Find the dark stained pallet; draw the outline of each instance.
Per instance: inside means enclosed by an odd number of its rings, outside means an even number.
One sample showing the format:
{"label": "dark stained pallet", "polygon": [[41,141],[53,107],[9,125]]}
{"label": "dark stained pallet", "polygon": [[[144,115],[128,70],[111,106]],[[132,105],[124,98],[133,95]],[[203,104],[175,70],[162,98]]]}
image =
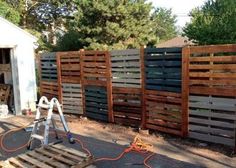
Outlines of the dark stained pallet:
{"label": "dark stained pallet", "polygon": [[129,88],[121,87],[113,87],[113,93],[112,91],[113,97],[113,110],[115,121],[115,123],[121,124],[123,125],[139,127],[141,124],[142,110],[141,103],[142,99],[141,94],[141,89],[139,88],[133,88],[127,87]]}
{"label": "dark stained pallet", "polygon": [[85,100],[85,115],[89,118],[105,121],[107,122],[108,120],[108,101],[107,96],[106,87],[96,86],[85,86],[84,98]]}
{"label": "dark stained pallet", "polygon": [[146,48],[144,51],[144,55],[145,77],[145,85],[146,89],[151,90],[167,91],[180,93],[181,92],[182,72],[182,48]]}
{"label": "dark stained pallet", "polygon": [[10,158],[5,161],[0,162],[0,167],[7,168],[53,168],[57,167],[70,168],[96,168],[92,164],[94,160],[92,156],[88,156],[88,155],[80,151],[74,150],[76,149],[69,148],[59,144],[55,145],[51,145],[35,149],[26,153],[18,155],[18,156]]}

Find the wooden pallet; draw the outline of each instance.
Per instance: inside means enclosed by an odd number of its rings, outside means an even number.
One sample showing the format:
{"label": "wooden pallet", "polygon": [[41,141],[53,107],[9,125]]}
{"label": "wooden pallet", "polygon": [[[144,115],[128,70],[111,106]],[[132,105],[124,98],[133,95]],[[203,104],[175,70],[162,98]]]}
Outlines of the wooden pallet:
{"label": "wooden pallet", "polygon": [[183,89],[188,88],[189,91],[188,95],[189,123],[189,137],[200,140],[222,144],[234,147],[236,147],[236,97],[235,99],[236,91],[236,45],[218,45],[216,46],[193,46],[184,48],[184,56],[188,65],[183,76],[187,77],[185,81],[186,85]]}
{"label": "wooden pallet", "polygon": [[10,96],[10,85],[0,84],[0,103],[7,104]]}
{"label": "wooden pallet", "polygon": [[181,94],[177,93],[161,91],[146,90],[145,100],[145,104],[146,128],[147,128],[164,132],[181,136],[183,135],[183,127],[182,129],[183,124],[182,121],[184,120],[182,116],[181,101]]}
{"label": "wooden pallet", "polygon": [[84,153],[71,148],[66,147],[60,144],[55,144],[57,145],[50,145],[46,147],[42,147],[28,152],[24,154],[21,154],[15,157],[10,158],[5,161],[0,162],[0,167],[9,168],[53,168],[57,167],[60,168],[89,168],[96,167],[91,165],[93,162],[93,156],[89,157],[88,155]]}
{"label": "wooden pallet", "polygon": [[113,110],[115,121],[115,123],[131,126],[139,127],[141,123],[142,108],[141,105],[141,89],[139,88],[129,88],[117,87],[113,87],[113,93],[112,91],[113,97]]}
{"label": "wooden pallet", "polygon": [[40,95],[42,96],[46,96],[49,100],[54,97],[58,98],[59,97],[58,84],[55,82],[50,82],[41,80],[40,87]]}
{"label": "wooden pallet", "polygon": [[126,87],[137,88],[141,88],[141,69],[140,50],[138,49],[130,49],[126,50],[115,50],[111,51],[112,71],[112,85],[116,87]]}
{"label": "wooden pallet", "polygon": [[63,112],[69,114],[83,114],[82,94],[81,84],[75,84],[63,83],[62,86],[62,96]]}
{"label": "wooden pallet", "polygon": [[56,53],[54,52],[50,53],[43,53],[45,54],[41,55],[40,60],[40,70],[41,80],[48,81],[57,81],[57,70]]}
{"label": "wooden pallet", "polygon": [[98,120],[105,121],[107,122],[108,120],[108,104],[106,88],[105,87],[95,86],[85,86],[85,113],[87,117]]}
{"label": "wooden pallet", "polygon": [[58,52],[57,55],[57,63],[58,73],[58,77],[62,84],[63,83],[67,83],[80,84],[81,82],[81,68],[80,61],[81,63],[80,56],[80,55],[78,51],[71,51],[69,52]]}
{"label": "wooden pallet", "polygon": [[155,90],[173,92],[181,92],[181,66],[182,62],[181,48],[148,48],[146,49],[145,50],[145,75],[146,89],[151,90]]}

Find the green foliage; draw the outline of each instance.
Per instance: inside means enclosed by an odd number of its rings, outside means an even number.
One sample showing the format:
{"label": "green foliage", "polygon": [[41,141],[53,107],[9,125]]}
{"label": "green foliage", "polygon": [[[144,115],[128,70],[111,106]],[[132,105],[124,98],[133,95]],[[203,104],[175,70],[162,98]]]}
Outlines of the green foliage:
{"label": "green foliage", "polygon": [[[69,51],[70,50],[77,50],[81,48],[92,49],[117,49],[136,48],[142,45],[154,45],[161,40],[165,40],[171,38],[176,35],[175,18],[170,10],[159,8],[152,12],[154,8],[151,3],[148,3],[147,0],[49,0],[26,0],[0,0],[0,15],[1,15],[18,24],[24,29],[39,38],[39,50],[51,50],[49,49]],[[46,32],[48,38],[46,42],[43,36],[42,38],[43,32]],[[57,34],[62,32],[64,32],[63,36],[61,35],[56,39]],[[56,40],[58,45],[55,46]]]}
{"label": "green foliage", "polygon": [[84,47],[83,46],[81,39],[80,41],[81,37],[80,35],[77,31],[71,30],[69,31],[65,34],[64,35],[64,36],[59,37],[58,44],[54,49],[54,51],[75,51],[80,49]]}
{"label": "green foliage", "polygon": [[[172,16],[171,10],[159,8],[152,14],[151,12],[153,8],[152,4],[147,2],[146,0],[105,0],[101,1],[95,0],[76,0],[77,8],[77,12],[74,16],[74,20],[69,22],[69,29],[74,30],[66,33],[64,37],[62,36],[58,42],[57,49],[62,50],[67,50],[83,48],[90,49],[116,49],[137,48],[141,45],[155,45],[160,39],[163,40],[171,38],[176,35],[175,26],[175,16]],[[70,41],[69,38],[74,39],[75,42]]]}
{"label": "green foliage", "polygon": [[4,17],[5,18],[13,23],[17,25],[20,23],[20,15],[18,11],[13,8],[5,2],[0,0],[0,16]]}
{"label": "green foliage", "polygon": [[190,39],[200,44],[217,44],[236,43],[236,1],[234,0],[208,0],[204,5],[203,7],[195,9],[191,12],[192,17],[193,17],[190,24],[186,25],[186,26],[183,30],[185,35]]}
{"label": "green foliage", "polygon": [[152,21],[154,22],[155,28],[155,33],[160,40],[163,41],[168,40],[172,38],[177,36],[177,29],[175,25],[176,21],[176,16],[172,14],[172,13],[171,9],[159,8],[158,7],[152,15]]}
{"label": "green foliage", "polygon": [[153,25],[150,21],[150,12],[153,6],[149,3],[145,3],[145,0],[122,0],[124,1],[116,0],[102,0],[104,1],[91,0],[83,1],[77,0],[77,3],[79,11],[75,20],[73,26],[76,25],[82,37],[80,42],[84,43],[86,47],[91,49],[126,48],[131,48],[138,47],[147,43],[156,42],[156,38],[154,32],[152,31]]}

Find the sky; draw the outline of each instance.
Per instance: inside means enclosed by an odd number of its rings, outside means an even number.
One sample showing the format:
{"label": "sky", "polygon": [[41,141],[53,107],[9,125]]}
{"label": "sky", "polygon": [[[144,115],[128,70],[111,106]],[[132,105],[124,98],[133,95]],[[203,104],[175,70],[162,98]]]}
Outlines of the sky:
{"label": "sky", "polygon": [[182,27],[188,22],[190,21],[190,17],[186,15],[194,8],[200,6],[202,6],[206,0],[149,0],[147,1],[152,2],[155,7],[160,7],[171,8],[173,13],[176,15],[177,15],[177,21],[176,25]]}

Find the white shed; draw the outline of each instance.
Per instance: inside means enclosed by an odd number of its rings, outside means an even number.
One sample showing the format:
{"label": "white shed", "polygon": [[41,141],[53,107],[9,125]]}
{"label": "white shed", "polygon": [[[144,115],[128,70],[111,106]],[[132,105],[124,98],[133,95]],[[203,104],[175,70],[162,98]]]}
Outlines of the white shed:
{"label": "white shed", "polygon": [[23,110],[31,108],[33,111],[35,108],[35,103],[37,99],[36,74],[35,76],[35,61],[34,50],[37,44],[37,38],[20,28],[5,19],[0,16],[0,75],[2,75],[2,80],[0,80],[0,83],[5,84],[9,84],[12,86],[13,98],[12,102],[14,110],[16,115],[21,114]]}

